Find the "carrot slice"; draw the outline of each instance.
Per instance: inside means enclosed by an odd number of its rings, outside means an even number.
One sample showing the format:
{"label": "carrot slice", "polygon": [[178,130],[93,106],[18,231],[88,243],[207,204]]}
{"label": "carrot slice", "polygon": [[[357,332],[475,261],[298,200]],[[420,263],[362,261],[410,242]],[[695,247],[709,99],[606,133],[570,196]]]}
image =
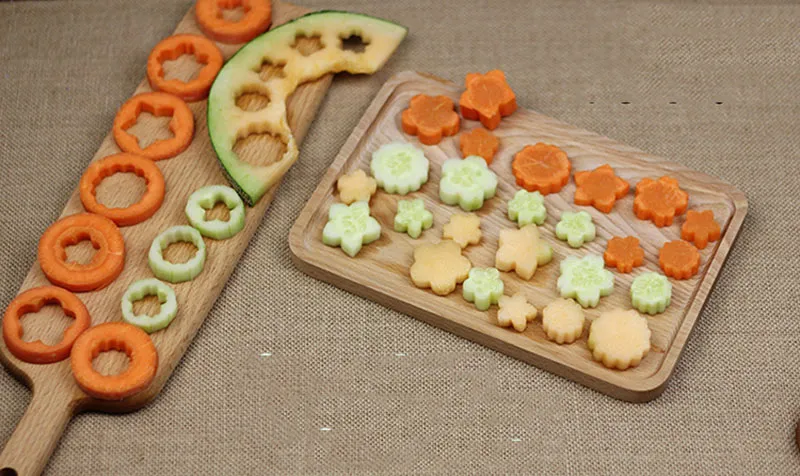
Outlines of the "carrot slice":
{"label": "carrot slice", "polygon": [[485,128],[476,128],[468,132],[460,134],[460,148],[463,157],[473,156],[481,156],[490,166],[499,146],[499,141],[497,137]]}
{"label": "carrot slice", "polygon": [[460,99],[460,108],[463,118],[471,120],[480,120],[481,124],[488,129],[493,130],[499,125],[502,117],[512,114],[517,108],[516,98],[514,93],[506,81],[504,73],[499,70],[492,70],[485,74],[473,73],[467,74],[465,83],[466,89]]}
{"label": "carrot slice", "polygon": [[[150,53],[147,63],[147,76],[150,84],[153,89],[173,94],[187,101],[196,101],[206,98],[210,88],[223,63],[223,55],[213,42],[201,36],[185,34],[170,36],[158,43]],[[176,79],[166,80],[164,76],[163,62],[176,59],[185,54],[193,54],[198,62],[205,65],[198,74],[196,78],[188,82],[184,82]]]}
{"label": "carrot slice", "polygon": [[460,127],[460,120],[454,109],[454,105],[451,99],[445,96],[431,96],[420,94],[411,98],[409,108],[403,111],[401,118],[401,124],[404,131],[408,134],[417,136],[422,144],[429,145],[438,144],[444,136],[451,136],[456,134]]}
{"label": "carrot slice", "polygon": [[[155,376],[158,366],[158,353],[149,335],[139,328],[127,323],[115,322],[100,324],[85,331],[75,342],[71,354],[71,368],[77,383],[84,392],[93,397],[104,400],[120,400],[137,393],[149,386]],[[127,369],[120,374],[111,376],[102,375],[93,368],[93,359],[103,352],[112,350],[125,352],[130,361]]]}
{"label": "carrot slice", "polygon": [[[182,99],[174,95],[160,92],[151,92],[136,95],[124,103],[115,117],[113,125],[113,136],[118,146],[125,152],[137,154],[152,160],[159,160],[171,158],[183,152],[191,143],[194,131],[194,118],[191,110]],[[172,116],[168,127],[175,136],[169,139],[156,141],[143,149],[139,146],[139,139],[126,131],[135,124],[141,112],[147,112],[157,117]]]}
{"label": "carrot slice", "polygon": [[687,241],[693,241],[696,247],[703,250],[710,242],[717,241],[721,235],[721,229],[719,224],[715,221],[713,211],[710,210],[700,211],[691,210],[687,212],[687,217],[681,229],[681,238]]}
{"label": "carrot slice", "polygon": [[[197,0],[195,4],[195,14],[197,22],[204,34],[216,41],[223,43],[244,43],[251,40],[268,29],[271,22],[271,0]],[[222,17],[222,9],[230,9],[240,7],[245,11],[244,17],[234,23]]]}
{"label": "carrot slice", "polygon": [[516,179],[517,184],[529,191],[538,191],[544,195],[560,191],[569,180],[571,165],[565,152],[561,149],[553,145],[545,144],[540,142],[532,146],[527,146],[515,155],[512,164],[512,171]]}
{"label": "carrot slice", "polygon": [[658,228],[671,225],[675,216],[681,214],[686,210],[688,203],[688,194],[679,188],[678,181],[668,176],[664,176],[655,181],[646,177],[637,183],[633,208],[637,217],[642,220],[651,220]]}
{"label": "carrot slice", "polygon": [[[83,213],[62,218],[47,229],[40,239],[38,249],[38,260],[41,268],[47,278],[51,283],[74,292],[82,292],[100,289],[111,283],[121,272],[124,266],[125,248],[123,237],[114,222],[104,216],[88,213]],[[91,262],[85,265],[66,261],[66,253],[65,248],[87,239],[91,241],[93,246],[97,250]]]}
{"label": "carrot slice", "polygon": [[644,261],[644,252],[640,245],[639,239],[635,237],[629,236],[627,237],[614,237],[608,242],[604,257],[605,264],[609,267],[616,267],[619,272],[624,273],[630,273],[634,268],[642,265]]}
{"label": "carrot slice", "polygon": [[[127,153],[121,153],[106,157],[91,164],[82,177],[79,186],[80,198],[87,211],[109,218],[119,226],[127,226],[139,223],[149,218],[159,209],[163,202],[165,193],[165,183],[163,175],[157,165],[148,159]],[[145,193],[137,203],[125,208],[109,208],[99,203],[96,197],[96,188],[102,180],[118,172],[132,172],[145,179],[147,188]]]}
{"label": "carrot slice", "polygon": [[575,182],[577,186],[574,197],[574,203],[578,205],[589,206],[593,206],[600,211],[606,213],[610,213],[617,199],[624,197],[628,192],[630,187],[628,182],[615,175],[614,170],[607,164],[605,164],[591,171],[580,171],[575,173]]}
{"label": "carrot slice", "polygon": [[[65,289],[53,286],[42,286],[27,290],[12,300],[5,313],[3,320],[3,335],[6,345],[11,353],[19,359],[28,363],[43,364],[58,362],[68,357],[75,341],[91,324],[88,310],[78,297]],[[24,314],[38,312],[45,304],[57,303],[68,317],[74,318],[74,322],[66,329],[60,342],[54,345],[47,345],[40,341],[26,342],[22,340],[23,330],[20,321]]]}
{"label": "carrot slice", "polygon": [[687,241],[679,240],[675,240],[664,244],[659,253],[659,264],[666,275],[673,278],[681,280],[690,278],[698,272],[700,263],[700,256],[697,248]]}

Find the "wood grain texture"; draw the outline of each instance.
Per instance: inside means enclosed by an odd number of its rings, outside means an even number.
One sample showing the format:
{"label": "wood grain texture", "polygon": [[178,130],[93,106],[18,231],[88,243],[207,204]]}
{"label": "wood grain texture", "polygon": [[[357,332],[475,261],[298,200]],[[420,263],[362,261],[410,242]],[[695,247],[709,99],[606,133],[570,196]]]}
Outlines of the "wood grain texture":
{"label": "wood grain texture", "polygon": [[[178,315],[169,327],[151,335],[159,353],[159,368],[154,381],[145,391],[122,401],[101,401],[88,397],[75,385],[68,360],[49,365],[27,364],[15,358],[0,339],[0,359],[11,372],[26,383],[33,391],[32,402],[0,455],[0,471],[11,474],[12,469],[21,475],[40,474],[71,417],[80,411],[128,412],[144,406],[159,393],[197,332],[248,244],[278,189],[274,186],[254,208],[247,208],[245,229],[230,240],[220,241],[206,239],[207,259],[203,272],[192,281],[173,285],[179,305]],[[165,177],[167,190],[164,204],[154,216],[143,223],[121,229],[126,245],[125,270],[111,285],[99,291],[78,294],[91,313],[93,324],[121,320],[120,299],[126,288],[136,280],[152,277],[147,261],[147,252],[154,237],[170,226],[187,223],[183,210],[188,196],[196,189],[209,184],[227,184],[209,141],[206,123],[206,101],[189,103],[195,119],[195,137],[189,148],[177,157],[157,162]],[[331,74],[316,81],[301,85],[288,101],[289,122],[299,143],[304,137],[332,80]],[[97,190],[100,201],[111,206],[125,206],[137,201],[144,189],[143,182],[131,174],[117,174],[103,182]],[[47,309],[23,320],[27,340],[57,341],[68,322],[59,309]],[[267,163],[278,159],[282,153],[280,144],[268,135],[244,139],[238,149],[242,159],[250,162]],[[145,141],[166,137],[166,119],[145,121],[141,118],[131,131]],[[127,359],[107,352],[94,360],[99,372],[119,373],[127,363]],[[168,75],[186,80],[199,68],[186,57],[164,65]],[[309,11],[286,3],[274,3],[273,24],[280,24]],[[48,284],[37,263],[32,266],[19,291]],[[173,245],[164,253],[168,260],[185,261],[195,252],[191,245]],[[191,8],[174,32],[201,34],[195,22],[194,12]],[[97,160],[120,151],[109,133],[93,158]],[[76,188],[63,211],[61,217],[84,211]],[[85,261],[92,251],[86,244],[68,250],[69,260]],[[242,45],[218,45],[227,59]],[[262,97],[241,98],[240,107],[257,106]],[[151,90],[146,79],[137,87],[135,94]],[[156,307],[151,302],[137,305],[136,310],[152,310]],[[263,71],[261,76],[268,77],[273,71]],[[314,49],[313,44],[299,46]]]}
{"label": "wood grain texture", "polygon": [[[502,146],[490,167],[499,177],[497,197],[487,201],[479,212],[483,237],[480,245],[466,248],[465,254],[475,266],[492,268],[500,229],[517,227],[507,217],[506,203],[518,189],[511,171],[512,156],[523,147],[540,141],[557,145],[566,151],[575,171],[589,170],[608,162],[633,187],[642,177],[674,176],[690,196],[689,209],[712,209],[723,228],[722,239],[701,251],[702,263],[699,273],[691,279],[673,282],[673,300],[666,312],[647,319],[652,332],[652,350],[638,367],[623,372],[610,370],[593,361],[586,345],[587,331],[572,345],[559,345],[546,339],[539,319],[523,333],[496,326],[496,306],[483,313],[462,298],[460,288],[445,298],[412,285],[408,273],[415,245],[438,241],[449,216],[461,209],[445,205],[437,198],[441,164],[449,157],[459,157],[458,136],[446,138],[436,146],[424,146],[400,129],[400,115],[415,94],[447,95],[457,102],[461,88],[454,83],[419,73],[404,72],[387,81],[337,157],[292,228],[289,241],[295,264],[307,273],[429,323],[622,400],[642,402],[653,399],[662,392],[746,215],[747,201],[743,193],[717,179],[526,109],[507,117],[495,132]],[[615,273],[615,290],[594,309],[586,310],[589,321],[613,307],[630,308],[629,288],[633,279],[645,271],[658,271],[658,250],[667,241],[678,239],[684,218],[679,216],[671,227],[657,228],[650,222],[637,219],[633,213],[633,192],[617,202],[611,214],[604,214],[592,208],[573,205],[575,186],[573,180],[559,193],[545,196],[549,217],[541,229],[543,238],[554,247],[554,261],[538,270],[530,282],[523,281],[513,273],[502,273],[507,295],[521,290],[539,310],[558,296],[556,285],[560,261],[567,256],[602,255],[611,236],[638,236],[645,251],[645,265],[628,274]],[[357,169],[368,171],[371,154],[381,145],[393,141],[408,141],[422,147],[431,162],[430,179],[420,190],[404,198],[379,191],[371,200],[371,212],[383,228],[381,239],[364,247],[353,260],[339,249],[323,245],[321,235],[330,205],[336,202],[335,181],[342,174]],[[585,210],[591,214],[597,228],[597,239],[576,250],[554,237],[554,228],[563,210]],[[434,216],[434,226],[416,240],[392,230],[398,199],[422,198]],[[462,132],[480,125],[475,121],[462,121]]]}

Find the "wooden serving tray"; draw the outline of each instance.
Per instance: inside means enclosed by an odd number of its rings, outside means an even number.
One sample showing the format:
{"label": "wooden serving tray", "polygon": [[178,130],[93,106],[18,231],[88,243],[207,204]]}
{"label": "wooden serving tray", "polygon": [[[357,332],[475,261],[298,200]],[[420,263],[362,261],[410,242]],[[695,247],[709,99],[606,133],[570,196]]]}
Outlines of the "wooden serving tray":
{"label": "wooden serving tray", "polygon": [[[405,72],[395,76],[384,85],[320,183],[291,230],[290,246],[296,266],[313,276],[481,344],[623,400],[641,402],[653,399],[662,393],[746,215],[747,203],[744,193],[712,177],[528,110],[518,110],[494,131],[502,144],[490,168],[499,176],[498,195],[485,203],[479,213],[483,237],[480,245],[467,247],[465,254],[476,267],[493,267],[499,230],[518,226],[507,218],[507,202],[518,189],[511,171],[512,156],[526,145],[544,141],[565,149],[575,171],[589,170],[606,163],[633,186],[642,178],[669,175],[677,179],[690,196],[689,209],[711,209],[724,229],[721,239],[701,251],[702,263],[699,273],[690,280],[674,281],[672,303],[665,313],[647,318],[652,334],[652,350],[638,367],[624,371],[609,370],[593,360],[586,346],[587,331],[572,345],[559,345],[546,339],[539,319],[522,334],[496,325],[497,306],[483,313],[462,298],[460,288],[445,298],[414,286],[409,277],[413,248],[420,243],[438,241],[449,216],[461,209],[445,205],[437,198],[441,164],[449,157],[459,157],[458,136],[446,138],[436,146],[422,146],[416,138],[402,133],[399,117],[415,94],[448,95],[457,103],[462,88],[452,82],[420,73]],[[559,193],[545,196],[548,218],[541,228],[543,237],[554,247],[554,262],[540,268],[529,283],[510,273],[502,273],[507,295],[521,290],[539,310],[559,296],[556,287],[560,261],[567,256],[583,256],[590,253],[602,256],[608,239],[615,235],[640,237],[647,262],[630,274],[615,273],[615,291],[601,300],[598,308],[586,310],[590,320],[612,307],[630,308],[629,288],[634,277],[646,271],[658,271],[658,251],[664,242],[680,238],[681,216],[670,227],[662,228],[636,218],[632,209],[633,193],[618,201],[610,215],[591,208],[573,205],[575,186],[572,180]],[[350,258],[339,249],[322,244],[321,237],[329,207],[336,202],[335,183],[339,176],[358,168],[368,172],[372,152],[391,141],[407,141],[423,148],[431,164],[429,181],[420,190],[405,197],[379,192],[371,200],[371,213],[382,226],[382,238],[364,247],[355,258]],[[563,210],[585,210],[591,214],[597,228],[597,239],[576,250],[554,237],[554,228]],[[416,240],[392,230],[398,199],[422,198],[434,216],[434,226]],[[462,120],[462,132],[480,125],[476,122]]]}
{"label": "wooden serving tray", "polygon": [[[277,189],[273,187],[254,208],[247,208],[245,230],[225,241],[206,240],[207,258],[203,272],[192,281],[173,285],[179,306],[178,315],[168,328],[151,335],[159,354],[159,367],[154,382],[143,392],[122,401],[101,401],[88,397],[77,387],[72,376],[69,359],[55,364],[39,365],[25,363],[15,358],[0,338],[0,361],[33,390],[32,402],[0,455],[0,474],[40,474],[72,415],[84,411],[126,412],[141,408],[156,397],[177,365],[219,295],[267,210]],[[152,277],[147,261],[147,252],[154,237],[169,226],[187,223],[183,210],[188,197],[194,190],[209,184],[227,184],[209,141],[206,123],[206,100],[189,103],[195,119],[195,134],[193,142],[185,152],[171,159],[156,162],[164,174],[167,189],[164,204],[153,217],[137,225],[121,228],[126,248],[125,269],[113,283],[100,291],[77,294],[90,311],[93,325],[103,322],[121,320],[120,299],[126,288],[135,280]],[[288,102],[289,121],[298,142],[304,137],[331,82],[332,74],[300,86]],[[251,136],[239,150],[241,158],[252,163],[267,163],[278,159],[282,152],[273,139]],[[105,196],[128,203],[137,201],[144,188],[136,179],[119,175],[105,180],[117,183]],[[25,330],[35,336],[61,336],[56,319],[43,318],[26,325]],[[283,23],[309,11],[289,4],[273,2],[273,25]],[[119,373],[126,360],[103,354],[94,363],[102,373]],[[20,292],[29,288],[49,284],[35,262],[20,288]],[[191,8],[174,32],[201,34]],[[97,160],[120,151],[109,133],[92,160]],[[63,210],[61,217],[84,211],[76,188]],[[167,258],[187,260],[195,250],[174,245],[167,249]],[[177,77],[189,78],[192,66],[189,62],[179,60],[172,70]],[[138,124],[136,132],[141,137],[155,136],[157,127],[151,124],[143,129]],[[218,45],[227,59],[242,45]],[[136,89],[135,94],[152,90],[145,79]],[[258,96],[244,99],[244,106],[262,101]],[[298,46],[312,48],[312,43]]]}

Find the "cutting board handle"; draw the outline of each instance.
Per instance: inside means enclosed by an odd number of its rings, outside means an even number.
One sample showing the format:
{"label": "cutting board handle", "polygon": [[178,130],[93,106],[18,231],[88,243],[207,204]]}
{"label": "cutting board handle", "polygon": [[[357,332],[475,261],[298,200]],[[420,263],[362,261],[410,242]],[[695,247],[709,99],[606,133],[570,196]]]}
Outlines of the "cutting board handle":
{"label": "cutting board handle", "polygon": [[61,436],[74,413],[74,404],[59,392],[49,392],[44,389],[34,391],[32,399],[23,416],[0,454],[0,476],[25,476],[38,475],[42,473]]}

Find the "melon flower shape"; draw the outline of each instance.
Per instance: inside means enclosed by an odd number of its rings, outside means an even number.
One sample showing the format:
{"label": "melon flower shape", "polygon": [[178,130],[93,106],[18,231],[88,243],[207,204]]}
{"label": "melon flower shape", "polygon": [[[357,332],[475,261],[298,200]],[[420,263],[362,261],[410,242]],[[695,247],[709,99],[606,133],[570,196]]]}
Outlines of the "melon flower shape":
{"label": "melon flower shape", "polygon": [[442,174],[439,186],[440,199],[447,205],[458,205],[465,211],[475,211],[481,208],[485,200],[490,199],[495,195],[498,181],[497,176],[488,167],[483,158],[476,156],[470,156],[464,159],[447,159],[442,166]]}
{"label": "melon flower shape", "polygon": [[436,294],[442,296],[448,295],[456,289],[456,285],[463,282],[468,276],[471,266],[469,259],[463,256],[461,248],[455,241],[446,240],[435,244],[426,243],[418,246],[414,249],[413,256],[414,261],[410,269],[410,277],[415,286],[422,288],[429,288]]}
{"label": "melon flower shape", "polygon": [[398,202],[398,207],[394,222],[394,230],[398,232],[406,232],[410,237],[415,239],[419,237],[422,231],[431,227],[433,223],[433,216],[431,212],[425,209],[424,201],[420,199],[402,200]]}
{"label": "melon flower shape", "polygon": [[596,234],[596,230],[590,214],[584,211],[578,212],[563,212],[560,220],[556,226],[555,231],[558,238],[567,242],[572,248],[579,248],[585,243],[594,239]]}
{"label": "melon flower shape", "polygon": [[613,291],[614,283],[614,277],[612,273],[604,268],[604,259],[595,255],[588,255],[582,258],[571,256],[560,263],[560,275],[557,282],[557,287],[562,298],[573,298],[585,308],[598,306],[600,296],[607,296]]}
{"label": "melon flower shape", "polygon": [[417,191],[428,180],[429,162],[422,150],[408,143],[394,142],[382,146],[372,154],[370,166],[371,172],[378,184],[386,193],[405,195],[413,191]]}
{"label": "melon flower shape", "polygon": [[476,215],[471,213],[467,214],[456,213],[452,215],[448,223],[443,226],[442,234],[442,238],[452,240],[460,245],[462,249],[470,245],[475,245],[480,242],[482,235],[480,227],[480,218]]}
{"label": "melon flower shape", "polygon": [[357,201],[363,201],[368,202],[376,192],[377,188],[377,182],[374,178],[370,177],[362,170],[358,169],[351,173],[340,176],[337,181],[337,189],[339,192],[339,197],[342,202],[349,205]]}
{"label": "melon flower shape", "polygon": [[363,200],[349,205],[338,203],[331,206],[329,210],[329,218],[323,230],[322,243],[331,246],[340,246],[345,253],[351,257],[355,257],[364,245],[379,239],[381,232],[380,224],[371,216],[368,203]]}
{"label": "melon flower shape", "polygon": [[544,202],[544,198],[539,191],[529,192],[526,190],[519,190],[508,203],[508,216],[510,220],[517,222],[520,228],[526,225],[533,223],[537,225],[541,225],[546,221],[547,211]]}
{"label": "melon flower shape", "polygon": [[463,295],[464,299],[475,304],[476,308],[482,311],[487,311],[492,304],[496,304],[503,295],[504,291],[504,284],[500,277],[500,272],[494,268],[472,268],[467,279],[463,284]]}

